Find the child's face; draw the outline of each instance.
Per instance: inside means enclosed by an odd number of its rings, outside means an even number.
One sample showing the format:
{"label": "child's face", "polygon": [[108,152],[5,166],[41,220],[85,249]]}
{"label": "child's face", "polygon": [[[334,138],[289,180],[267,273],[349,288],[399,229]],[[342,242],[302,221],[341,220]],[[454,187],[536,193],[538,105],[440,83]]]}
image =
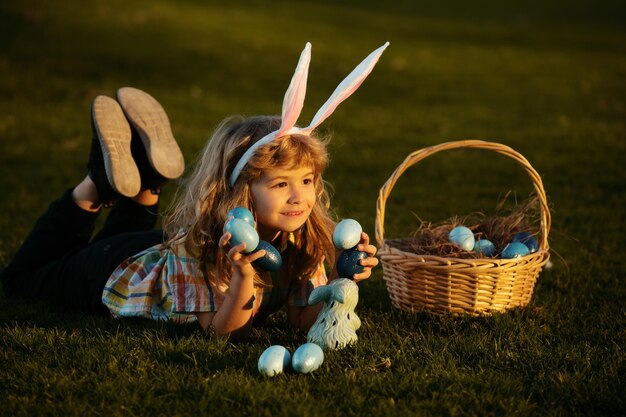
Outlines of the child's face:
{"label": "child's face", "polygon": [[316,195],[313,170],[309,167],[303,167],[288,170],[278,168],[265,171],[262,176],[251,184],[252,197],[256,210],[257,229],[261,238],[268,241],[273,240],[281,231],[292,232],[304,225],[312,210],[316,200]]}

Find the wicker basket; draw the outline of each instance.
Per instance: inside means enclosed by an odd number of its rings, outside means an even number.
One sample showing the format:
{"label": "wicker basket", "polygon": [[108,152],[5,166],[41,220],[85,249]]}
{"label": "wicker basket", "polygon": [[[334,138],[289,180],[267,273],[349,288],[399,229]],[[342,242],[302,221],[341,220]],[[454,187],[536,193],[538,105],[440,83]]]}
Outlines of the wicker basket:
{"label": "wicker basket", "polygon": [[[400,164],[380,190],[377,206],[376,227],[376,238],[379,249],[378,254],[383,264],[383,275],[392,304],[401,310],[410,311],[426,310],[438,314],[452,313],[457,314],[484,315],[527,305],[530,301],[538,275],[549,258],[548,235],[551,221],[545,193],[540,176],[522,155],[505,145],[477,140],[466,140],[440,144],[413,152]],[[510,259],[463,259],[417,254],[400,249],[397,240],[384,240],[384,221],[386,200],[396,182],[406,169],[427,157],[441,151],[461,148],[486,149],[505,155],[513,159],[523,167],[531,179],[539,199],[541,234],[538,251],[522,258]]]}

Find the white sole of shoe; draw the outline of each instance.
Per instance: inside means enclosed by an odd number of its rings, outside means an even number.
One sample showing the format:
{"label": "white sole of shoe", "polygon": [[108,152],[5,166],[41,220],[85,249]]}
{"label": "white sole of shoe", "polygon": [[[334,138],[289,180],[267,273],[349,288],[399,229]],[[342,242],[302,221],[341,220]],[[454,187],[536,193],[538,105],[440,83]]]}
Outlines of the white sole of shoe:
{"label": "white sole of shoe", "polygon": [[141,190],[141,181],[139,172],[131,153],[131,130],[123,111],[117,101],[107,96],[99,96],[94,99],[92,106],[92,116],[102,150],[106,174],[110,184],[115,191],[121,195],[128,197],[135,197]]}
{"label": "white sole of shoe", "polygon": [[181,176],[185,167],[183,155],[174,137],[168,116],[158,101],[144,91],[131,87],[122,87],[117,92],[116,96],[128,120],[137,130],[146,150],[149,161],[156,172],[168,179],[174,179]]}

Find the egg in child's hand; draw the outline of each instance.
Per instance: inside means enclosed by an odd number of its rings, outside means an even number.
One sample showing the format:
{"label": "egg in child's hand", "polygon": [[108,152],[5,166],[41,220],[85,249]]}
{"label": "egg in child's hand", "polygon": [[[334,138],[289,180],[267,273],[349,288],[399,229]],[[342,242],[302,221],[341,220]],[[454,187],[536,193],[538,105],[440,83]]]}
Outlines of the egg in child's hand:
{"label": "egg in child's hand", "polygon": [[355,219],[344,219],[337,224],[333,233],[333,241],[336,248],[341,249],[350,249],[357,245],[361,239],[361,235],[363,230],[360,224]]}
{"label": "egg in child's hand", "polygon": [[321,365],[323,363],[324,357],[323,351],[320,346],[314,343],[305,343],[298,348],[294,353],[292,359],[292,368],[299,373],[309,373],[318,369]]}
{"label": "egg in child's hand", "polygon": [[226,217],[227,221],[236,218],[244,220],[248,224],[253,227],[255,226],[254,217],[250,210],[244,207],[239,206],[232,209],[228,212]]}
{"label": "egg in child's hand", "polygon": [[480,239],[475,242],[474,248],[474,252],[478,254],[486,257],[490,257],[494,255],[496,251],[495,245],[491,241],[487,239]]}
{"label": "egg in child's hand", "polygon": [[530,252],[527,246],[520,242],[511,242],[504,248],[501,254],[501,258],[505,259],[509,259],[518,258],[528,255]]}
{"label": "egg in child's hand", "polygon": [[475,241],[474,235],[472,231],[468,228],[464,226],[457,226],[451,230],[449,234],[449,238],[450,242],[454,243],[462,249],[466,251],[471,251],[474,249]]}
{"label": "egg in child's hand", "polygon": [[228,221],[225,226],[225,231],[231,234],[230,242],[232,246],[237,246],[242,243],[246,243],[246,247],[243,249],[242,253],[250,253],[255,250],[259,242],[259,236],[255,229],[243,219],[235,218]]}
{"label": "egg in child's hand", "polygon": [[528,247],[530,253],[535,253],[538,249],[538,243],[535,237],[531,234],[527,232],[522,232],[517,234],[512,238],[512,242],[518,242],[522,243]]}
{"label": "egg in child's hand", "polygon": [[358,250],[354,248],[343,251],[339,257],[336,266],[339,277],[353,279],[353,274],[358,274],[363,272],[364,268],[363,266],[359,264],[360,260],[368,257],[367,253]]}
{"label": "egg in child's hand", "polygon": [[283,372],[289,368],[291,361],[291,356],[289,351],[285,347],[278,345],[272,345],[263,352],[259,358],[258,363],[258,369],[261,374],[265,376],[272,377]]}
{"label": "egg in child's hand", "polygon": [[265,250],[266,254],[262,257],[254,261],[252,264],[264,270],[269,271],[275,271],[280,269],[282,265],[282,258],[278,250],[271,244],[263,240],[259,240],[258,245],[254,252]]}

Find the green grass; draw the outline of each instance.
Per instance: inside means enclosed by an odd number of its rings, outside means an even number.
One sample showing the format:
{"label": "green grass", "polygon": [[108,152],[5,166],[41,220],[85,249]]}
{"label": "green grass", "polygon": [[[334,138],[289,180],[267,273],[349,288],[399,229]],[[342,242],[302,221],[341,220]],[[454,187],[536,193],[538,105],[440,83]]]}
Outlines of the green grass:
{"label": "green grass", "polygon": [[[238,2],[232,5],[192,1],[75,1],[49,2],[32,0],[0,3],[0,266],[4,266],[47,203],[83,177],[90,141],[89,106],[95,94],[113,94],[118,86],[131,85],[150,91],[166,108],[185,156],[191,161],[218,121],[231,114],[277,113],[299,53],[307,40],[314,43],[308,94],[301,122],[307,121],[345,75],[369,52],[389,39],[391,45],[364,86],[338,109],[323,129],[333,133],[331,165],[326,178],[334,184],[334,205],[339,217],[356,217],[373,239],[378,191],[394,169],[412,150],[449,140],[476,138],[503,142],[524,154],[542,176],[554,216],[550,239],[555,267],[541,273],[530,307],[486,318],[444,317],[401,312],[390,305],[380,267],[369,281],[362,284],[358,312],[364,323],[356,346],[328,354],[322,368],[310,375],[287,374],[267,380],[255,371],[258,356],[269,344],[282,344],[293,350],[305,341],[305,333],[288,329],[282,312],[254,332],[251,342],[237,344],[211,339],[192,327],[132,320],[117,321],[58,312],[39,304],[0,299],[0,416],[56,415],[415,415],[438,416],[469,415],[625,415],[626,319],[624,207],[626,203],[626,11],[620,1],[462,2],[393,2]],[[499,195],[512,189],[521,199],[531,191],[530,181],[511,160],[483,151],[458,151],[432,156],[404,174],[388,200],[384,237],[402,237],[419,226],[413,214],[438,222],[456,214],[493,210]]]}

